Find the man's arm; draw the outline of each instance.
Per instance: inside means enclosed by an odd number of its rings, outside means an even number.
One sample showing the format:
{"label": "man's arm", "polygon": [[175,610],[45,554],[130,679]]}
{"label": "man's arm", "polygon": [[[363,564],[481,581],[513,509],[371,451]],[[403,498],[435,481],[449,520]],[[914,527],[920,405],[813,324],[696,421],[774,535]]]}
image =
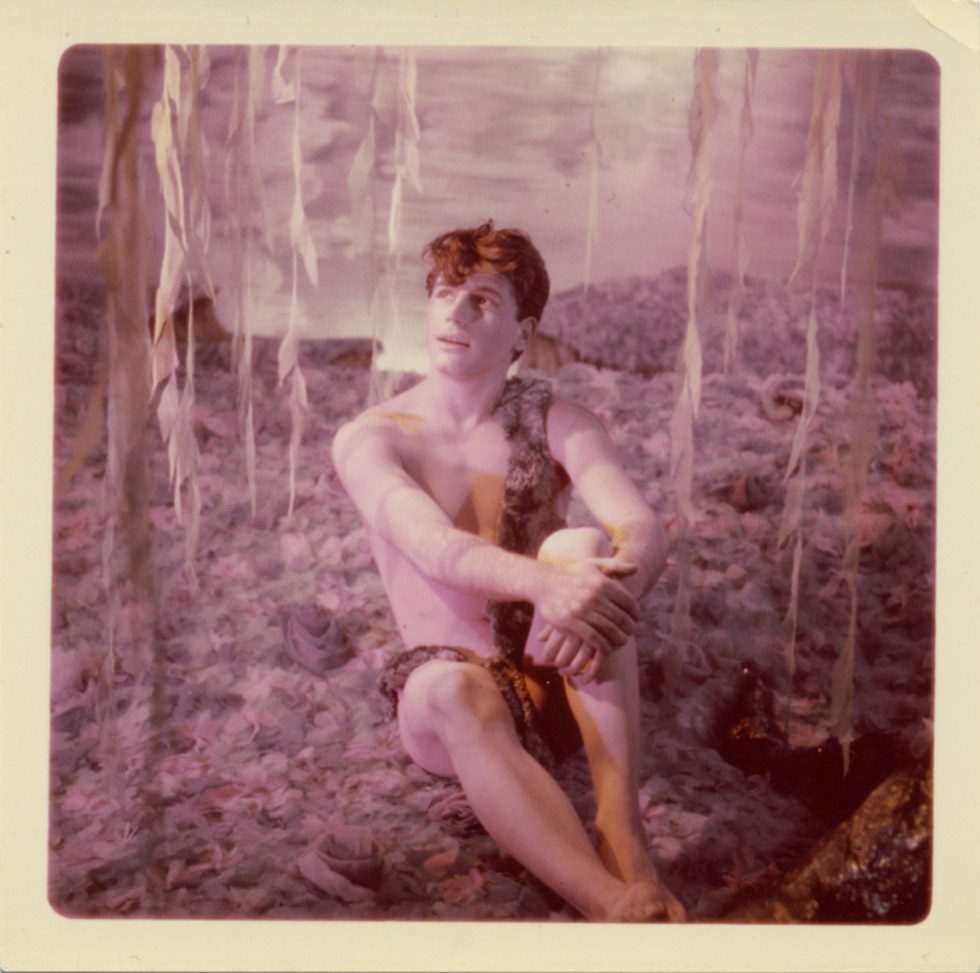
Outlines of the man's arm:
{"label": "man's arm", "polygon": [[558,400],[548,414],[548,437],[550,450],[565,469],[589,510],[610,536],[616,558],[635,567],[635,573],[623,580],[638,599],[650,590],[663,570],[669,548],[668,537],[659,520],[637,487],[625,472],[617,456],[615,447],[601,422],[588,411],[568,401]]}
{"label": "man's arm", "polygon": [[592,564],[557,566],[509,552],[477,536],[455,528],[445,512],[404,469],[386,423],[382,419],[362,418],[345,425],[336,435],[332,449],[334,465],[343,484],[368,526],[407,557],[421,572],[436,581],[456,589],[494,599],[531,601],[553,625],[595,642],[608,651],[623,644],[634,628],[636,613],[634,597],[616,577],[617,570],[627,570],[627,564],[610,557],[602,567]]}
{"label": "man's arm", "polygon": [[[599,420],[587,411],[569,402],[559,400],[548,412],[548,431],[549,449],[566,470],[590,511],[608,532],[613,544],[613,559],[620,567],[611,569],[603,563],[602,568],[619,579],[638,601],[649,591],[662,571],[668,551],[668,539],[656,515],[622,468],[612,442]],[[609,653],[609,648],[556,625],[547,625],[538,634],[543,642],[542,657],[551,662],[577,685],[583,685],[597,678],[601,669],[601,655]]]}

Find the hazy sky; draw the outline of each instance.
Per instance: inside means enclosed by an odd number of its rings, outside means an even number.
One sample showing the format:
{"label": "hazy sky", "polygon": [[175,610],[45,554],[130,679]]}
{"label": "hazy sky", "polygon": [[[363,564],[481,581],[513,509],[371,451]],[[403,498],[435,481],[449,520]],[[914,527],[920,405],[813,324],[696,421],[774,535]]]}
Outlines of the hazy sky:
{"label": "hazy sky", "polygon": [[[412,329],[422,306],[420,251],[426,241],[444,229],[493,217],[499,225],[518,225],[530,232],[547,260],[556,291],[580,285],[584,277],[594,118],[600,148],[597,240],[591,280],[653,274],[685,262],[692,221],[681,205],[690,152],[687,132],[694,51],[686,49],[417,48],[416,52],[421,194],[406,186],[400,240],[402,259],[400,305],[405,329]],[[352,206],[347,187],[348,170],[366,131],[376,49],[315,47],[302,49],[301,133],[304,202],[319,260],[319,288],[303,286],[302,328],[311,335],[366,334],[371,329],[364,303],[363,208]],[[814,51],[763,50],[759,59],[754,102],[755,135],[748,149],[745,210],[751,274],[786,277],[796,255],[796,203],[812,100]],[[878,99],[888,116],[905,177],[899,204],[886,222],[882,278],[934,286],[938,187],[938,71],[929,57],[907,51],[896,57]],[[101,146],[101,51],[74,47],[62,60],[59,144],[59,271],[65,276],[94,270],[93,226]],[[257,125],[257,150],[276,241],[255,323],[258,333],[281,333],[285,328],[291,263],[287,232],[294,185],[289,151],[294,107],[275,104],[267,94]],[[721,52],[718,85],[722,108],[713,144],[714,180],[709,222],[712,264],[729,268],[745,51],[735,48]],[[228,255],[220,233],[227,208],[222,179],[234,70],[232,48],[209,48],[211,73],[205,92],[203,119],[210,150],[209,198],[214,217],[212,263],[219,288]],[[378,167],[375,228],[378,247],[386,247],[400,50],[381,51],[375,100]],[[150,278],[154,281],[159,260],[161,208],[147,126],[143,125],[148,198],[155,235],[150,248]],[[837,271],[844,193],[824,261],[830,277]],[[159,75],[151,77],[143,115],[159,95]],[[841,128],[850,130],[849,102],[846,97]],[[284,66],[287,79],[295,73],[292,53]],[[267,52],[267,81],[276,57]]]}

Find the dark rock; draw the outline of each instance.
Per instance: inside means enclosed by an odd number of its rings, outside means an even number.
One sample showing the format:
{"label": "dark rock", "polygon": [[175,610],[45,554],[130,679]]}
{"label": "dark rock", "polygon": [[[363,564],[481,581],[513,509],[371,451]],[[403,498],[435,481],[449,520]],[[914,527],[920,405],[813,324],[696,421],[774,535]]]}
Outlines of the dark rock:
{"label": "dark rock", "polygon": [[718,750],[725,760],[749,774],[765,774],[772,766],[776,756],[786,745],[784,734],[775,717],[773,692],[756,664],[747,660],[741,664],[735,690],[728,701],[720,707],[715,723],[715,735]]}
{"label": "dark rock", "polygon": [[776,754],[770,776],[774,788],[803,802],[815,815],[828,822],[838,821],[850,814],[859,806],[869,792],[907,758],[901,746],[886,734],[873,733],[859,737],[850,745],[848,769],[845,773],[843,748],[838,740],[831,737],[816,746],[807,748],[788,747]]}
{"label": "dark rock", "polygon": [[850,744],[846,772],[843,746],[832,736],[813,747],[794,747],[787,743],[783,728],[775,716],[774,692],[759,667],[747,660],[741,667],[737,687],[729,702],[720,707],[714,730],[717,749],[726,760],[746,773],[766,776],[777,791],[800,801],[814,814],[827,823],[835,823],[850,815],[882,780],[907,761],[908,756],[901,744],[886,734],[872,733],[861,736]]}
{"label": "dark rock", "polygon": [[732,922],[914,923],[925,919],[931,900],[932,776],[930,766],[920,762],[893,773],[868,796],[855,813],[823,837],[804,861],[767,891],[730,907],[720,918]]}

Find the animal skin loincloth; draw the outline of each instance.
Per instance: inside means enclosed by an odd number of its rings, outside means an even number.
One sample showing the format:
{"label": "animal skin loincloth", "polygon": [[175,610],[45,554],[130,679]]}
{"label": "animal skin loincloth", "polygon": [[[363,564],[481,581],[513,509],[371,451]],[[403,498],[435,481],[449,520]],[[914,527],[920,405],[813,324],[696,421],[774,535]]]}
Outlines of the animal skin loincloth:
{"label": "animal skin loincloth", "polygon": [[[514,553],[535,557],[544,540],[551,534],[565,526],[564,514],[569,477],[551,454],[547,440],[546,421],[552,398],[551,387],[543,380],[518,377],[508,381],[493,413],[501,423],[511,447],[503,497],[495,529],[495,542],[503,548]],[[487,601],[486,611],[491,623],[495,646],[499,652],[521,667],[534,606],[524,601]]]}
{"label": "animal skin loincloth", "polygon": [[553,769],[555,762],[554,752],[543,736],[535,708],[531,700],[523,670],[502,655],[486,658],[464,648],[432,645],[416,647],[396,654],[385,664],[379,677],[379,688],[388,703],[387,716],[393,719],[397,713],[398,698],[412,672],[427,662],[439,660],[472,663],[488,671],[506,703],[511,715],[521,743],[528,752],[546,768]]}
{"label": "animal skin loincloth", "polygon": [[[553,398],[549,384],[541,380],[515,376],[507,382],[493,413],[500,421],[511,447],[502,500],[495,527],[495,542],[508,551],[534,557],[547,536],[564,526],[563,511],[568,476],[551,454],[547,444],[546,419]],[[379,687],[389,703],[389,716],[396,715],[398,694],[413,671],[426,662],[436,659],[473,662],[489,670],[509,707],[522,742],[535,758],[552,764],[552,748],[543,741],[523,670],[524,650],[533,614],[533,604],[522,601],[487,601],[486,610],[498,655],[487,659],[465,649],[443,646],[420,646],[397,653],[386,662],[379,677]]]}

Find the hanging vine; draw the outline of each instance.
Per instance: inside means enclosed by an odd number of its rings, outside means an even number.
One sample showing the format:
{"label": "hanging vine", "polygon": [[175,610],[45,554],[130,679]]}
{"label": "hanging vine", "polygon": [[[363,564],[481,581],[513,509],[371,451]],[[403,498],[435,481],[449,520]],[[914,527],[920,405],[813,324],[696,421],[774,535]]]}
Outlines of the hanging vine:
{"label": "hanging vine", "polygon": [[381,112],[379,79],[383,58],[382,48],[376,47],[372,55],[372,63],[367,102],[367,130],[352,160],[347,177],[347,185],[355,231],[360,228],[361,237],[360,246],[366,265],[364,297],[371,324],[372,349],[369,392],[369,403],[374,404],[385,396],[374,352],[380,347],[383,340],[383,298],[378,270],[380,258],[377,242],[377,216],[376,195],[378,176],[377,128]]}
{"label": "hanging vine", "polygon": [[683,345],[678,367],[678,397],[671,419],[671,475],[678,518],[678,586],[670,635],[675,641],[690,638],[689,530],[693,515],[692,497],[693,483],[694,424],[700,407],[702,364],[699,312],[702,304],[707,266],[707,217],[712,185],[710,147],[712,133],[718,118],[720,105],[716,86],[719,55],[717,50],[701,49],[696,53],[694,63],[694,89],[688,117],[688,132],[692,155],[685,188],[685,209],[692,216],[693,226],[688,252],[687,271],[687,321]]}
{"label": "hanging vine", "polygon": [[802,512],[807,478],[806,455],[807,434],[819,401],[820,375],[816,297],[818,261],[837,200],[837,139],[841,102],[841,52],[831,51],[817,54],[812,110],[807,139],[807,150],[797,211],[799,246],[798,258],[790,278],[790,285],[801,279],[810,290],[810,305],[806,335],[806,356],[803,407],[792,443],[786,472],[787,494],[777,542],[782,546],[793,544],[789,606],[784,617],[784,648],[789,675],[792,680],[796,665],[795,650],[799,608],[799,583],[803,550]]}
{"label": "hanging vine", "polygon": [[115,676],[117,629],[125,589],[128,585],[130,597],[153,598],[154,590],[150,560],[149,477],[146,431],[150,397],[146,291],[144,190],[137,134],[146,70],[146,51],[135,46],[123,48],[107,46],[104,51],[105,120],[103,134],[103,157],[96,224],[101,233],[103,213],[109,212],[108,230],[98,243],[98,264],[108,291],[103,348],[105,354],[107,455],[101,495],[103,529],[101,550],[103,583],[107,596],[106,652],[99,670],[96,695],[96,716],[109,754],[115,751],[114,723],[109,717]]}
{"label": "hanging vine", "polygon": [[243,212],[259,212],[263,237],[268,245],[268,228],[265,200],[255,155],[255,117],[261,104],[264,76],[265,47],[255,46],[242,50],[234,65],[233,101],[226,144],[225,173],[226,225],[231,263],[228,285],[231,292],[232,322],[232,361],[237,379],[237,399],[239,426],[244,451],[245,469],[252,515],[257,513],[256,457],[252,379],[254,296],[252,280],[255,267],[254,234],[243,218]]}
{"label": "hanging vine", "polygon": [[748,266],[748,255],[744,227],[745,166],[747,147],[754,133],[754,125],[752,107],[759,54],[758,49],[748,49],[745,54],[745,64],[743,82],[743,97],[740,115],[739,138],[739,158],[736,181],[736,198],[733,222],[733,247],[734,261],[732,290],[727,312],[723,357],[724,371],[728,371],[736,355],[739,335],[738,320],[745,298],[745,277]]}
{"label": "hanging vine", "polygon": [[[859,307],[855,378],[848,402],[847,419],[849,447],[843,463],[845,544],[841,575],[849,596],[849,622],[844,646],[832,669],[831,718],[844,750],[845,769],[849,762],[849,747],[853,732],[853,689],[858,607],[858,583],[861,543],[861,520],[871,455],[877,433],[877,407],[871,383],[875,342],[875,303],[883,218],[887,207],[896,197],[896,178],[888,122],[876,124],[875,101],[879,82],[887,67],[887,55],[858,54],[854,77],[854,117],[849,211],[861,160],[854,161],[867,139],[873,138],[876,150],[872,183],[866,193],[860,221],[864,230],[861,251],[863,259],[860,273],[861,299]],[[846,275],[842,267],[842,289]]]}
{"label": "hanging vine", "polygon": [[294,182],[294,192],[290,226],[290,240],[292,248],[292,285],[288,329],[280,345],[278,355],[278,379],[281,386],[289,381],[290,391],[291,434],[289,450],[289,503],[287,516],[291,516],[294,510],[299,446],[301,441],[304,417],[309,408],[305,379],[298,360],[299,342],[299,301],[298,297],[299,263],[301,257],[308,278],[314,287],[318,285],[317,257],[306,218],[302,195],[302,161],[300,131],[301,51],[297,50],[294,59],[294,79],[287,83],[281,72],[287,56],[287,48],[280,47],[272,79],[273,97],[278,104],[294,103],[294,111],[291,146],[291,154]]}
{"label": "hanging vine", "polygon": [[[201,498],[198,476],[199,452],[193,429],[195,344],[193,315],[195,286],[201,286],[212,300],[215,294],[207,264],[210,235],[210,212],[205,193],[207,152],[199,119],[199,94],[207,79],[207,55],[201,47],[187,48],[188,74],[184,77],[177,49],[168,45],[164,50],[163,90],[151,116],[151,132],[155,150],[156,165],[165,206],[164,249],[154,310],[153,385],[158,395],[157,417],[162,437],[166,443],[176,519],[185,527],[185,573],[190,583],[197,583],[194,563],[200,522]],[[174,324],[174,317],[182,287],[186,293],[188,313],[184,383],[181,389],[178,379],[179,362]],[[190,508],[185,512],[185,490]]]}
{"label": "hanging vine", "polygon": [[603,53],[601,49],[596,51],[593,80],[592,103],[590,115],[590,143],[589,148],[590,170],[586,235],[586,243],[582,290],[582,310],[585,327],[588,327],[589,313],[589,298],[592,275],[592,266],[593,256],[598,244],[599,204],[599,171],[602,158],[602,148],[599,140],[597,122]]}
{"label": "hanging vine", "polygon": [[[403,195],[406,181],[418,194],[422,192],[419,151],[420,131],[416,110],[417,71],[414,50],[409,48],[402,51],[399,62],[394,158],[395,174],[389,210],[386,284],[390,322],[385,331],[392,334],[395,344],[401,340],[401,321],[398,294],[400,275]],[[393,389],[385,387],[384,394],[389,395]]]}

